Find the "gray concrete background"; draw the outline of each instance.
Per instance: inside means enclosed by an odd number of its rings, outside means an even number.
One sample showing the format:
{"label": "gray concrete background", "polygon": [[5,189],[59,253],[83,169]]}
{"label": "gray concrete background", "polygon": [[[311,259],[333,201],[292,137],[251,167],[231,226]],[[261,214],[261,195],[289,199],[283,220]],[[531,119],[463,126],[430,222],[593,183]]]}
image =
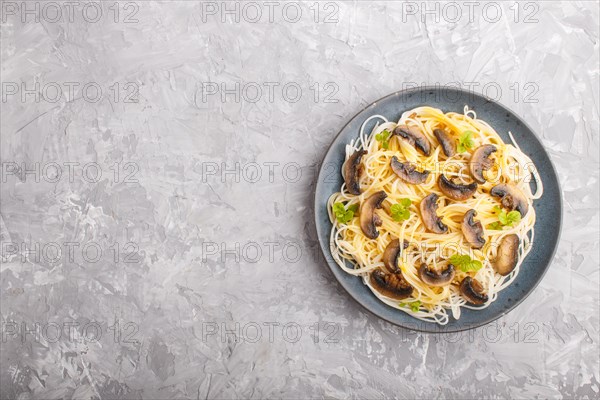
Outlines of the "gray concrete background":
{"label": "gray concrete background", "polygon": [[[340,398],[599,398],[599,384],[599,7],[597,2],[377,2],[234,3],[181,1],[74,3],[3,1],[1,33],[1,134],[2,182],[0,218],[2,246],[1,291],[2,336],[0,366],[1,399]],[[557,255],[541,284],[525,302],[495,324],[462,334],[446,336],[416,333],[396,328],[364,312],[333,279],[319,253],[312,228],[311,201],[316,169],[334,135],[352,115],[369,103],[398,89],[426,84],[455,85],[489,95],[512,108],[539,133],[560,175],[564,199],[564,227]]]}

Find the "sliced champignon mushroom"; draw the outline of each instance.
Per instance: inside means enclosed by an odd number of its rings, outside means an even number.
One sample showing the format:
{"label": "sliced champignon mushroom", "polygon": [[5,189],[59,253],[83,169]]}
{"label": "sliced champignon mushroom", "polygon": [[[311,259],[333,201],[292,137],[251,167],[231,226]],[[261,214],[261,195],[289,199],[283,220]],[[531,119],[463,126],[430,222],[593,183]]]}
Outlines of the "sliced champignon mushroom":
{"label": "sliced champignon mushroom", "polygon": [[437,216],[436,211],[438,207],[437,202],[439,197],[436,193],[431,193],[422,200],[420,204],[420,210],[423,222],[426,228],[431,232],[440,234],[448,232],[448,227],[442,223],[441,218]]}
{"label": "sliced champignon mushroom", "polygon": [[427,285],[436,287],[445,286],[451,283],[455,276],[455,269],[452,264],[448,264],[444,270],[440,271],[431,270],[424,262],[420,267],[418,272],[421,279]]}
{"label": "sliced champignon mushroom", "polygon": [[359,182],[359,178],[362,170],[361,161],[362,156],[367,153],[365,150],[357,150],[349,157],[344,166],[344,177],[347,189],[349,193],[356,195],[360,195],[361,192]]}
{"label": "sliced champignon mushroom", "polygon": [[438,185],[443,194],[451,199],[460,201],[465,200],[472,196],[476,191],[477,187],[477,183],[474,182],[466,185],[454,183],[454,182],[448,179],[442,174],[438,177]]}
{"label": "sliced champignon mushroom", "polygon": [[406,182],[412,184],[421,184],[425,182],[430,173],[430,171],[425,170],[422,172],[417,171],[415,165],[409,162],[403,163],[398,160],[396,156],[393,156],[390,164],[392,169],[396,175]]}
{"label": "sliced champignon mushroom", "polygon": [[443,153],[448,157],[453,157],[456,153],[456,145],[455,141],[445,131],[441,129],[435,129],[433,132],[438,141],[442,147]]}
{"label": "sliced champignon mushroom", "polygon": [[510,184],[498,184],[491,189],[490,194],[493,196],[501,198],[500,203],[506,208],[510,210],[518,210],[522,217],[523,217],[527,214],[529,205],[525,196],[521,190],[514,185]]}
{"label": "sliced champignon mushroom", "polygon": [[[400,243],[399,239],[395,239],[390,242],[386,247],[383,254],[383,262],[387,270],[392,273],[400,273],[400,270],[398,266],[398,262],[401,254],[401,250]],[[403,245],[402,248],[405,249],[407,248],[409,244],[407,241],[403,241]]]}
{"label": "sliced champignon mushroom", "polygon": [[482,184],[486,182],[482,172],[489,169],[493,163],[489,158],[491,154],[497,151],[496,146],[490,144],[486,144],[479,147],[475,150],[471,157],[469,164],[469,168],[470,172],[473,177],[477,182]]}
{"label": "sliced champignon mushroom", "polygon": [[483,237],[483,227],[480,221],[473,220],[477,214],[475,210],[471,209],[465,213],[461,226],[461,230],[467,241],[472,248],[479,249],[483,247],[486,241]]}
{"label": "sliced champignon mushroom", "polygon": [[495,271],[501,275],[506,276],[512,272],[517,264],[518,260],[519,238],[517,234],[511,234],[504,237],[503,238],[498,248],[498,252],[496,258],[491,263]]}
{"label": "sliced champignon mushroom", "polygon": [[397,135],[405,139],[412,145],[416,148],[420,150],[424,155],[429,156],[431,149],[430,144],[423,133],[416,127],[410,127],[406,125],[399,125],[394,129],[393,134]]}
{"label": "sliced champignon mushroom", "polygon": [[468,302],[477,305],[485,304],[488,300],[488,296],[483,292],[483,288],[481,284],[476,280],[467,275],[462,281],[460,285],[460,293]]}
{"label": "sliced champignon mushroom", "polygon": [[412,294],[413,288],[400,273],[386,273],[381,268],[377,268],[370,274],[370,284],[381,294],[392,299],[400,300],[410,296]]}
{"label": "sliced champignon mushroom", "polygon": [[363,232],[369,239],[375,239],[380,235],[376,227],[381,225],[382,222],[379,216],[375,214],[375,209],[379,209],[382,207],[382,203],[387,196],[384,190],[375,193],[368,198],[361,204],[359,214],[360,212],[360,225]]}

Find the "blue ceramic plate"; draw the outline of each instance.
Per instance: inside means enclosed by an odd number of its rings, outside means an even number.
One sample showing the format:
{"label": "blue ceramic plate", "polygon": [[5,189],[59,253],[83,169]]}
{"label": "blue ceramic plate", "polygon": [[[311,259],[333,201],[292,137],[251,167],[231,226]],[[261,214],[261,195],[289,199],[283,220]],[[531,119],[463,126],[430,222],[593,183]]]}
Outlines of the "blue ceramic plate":
{"label": "blue ceramic plate", "polygon": [[[397,92],[375,102],[357,114],[342,129],[329,148],[322,163],[315,191],[314,214],[319,243],[329,267],[342,286],[358,303],[377,316],[394,324],[410,329],[429,332],[454,332],[474,328],[491,322],[512,310],[529,295],[541,280],[547,270],[554,255],[560,235],[562,212],[561,195],[556,172],[544,148],[530,127],[509,109],[485,97],[469,92],[450,88],[426,87]],[[358,136],[361,125],[370,116],[380,114],[392,121],[397,121],[404,111],[424,105],[438,108],[445,112],[453,111],[463,113],[465,104],[476,112],[478,118],[486,121],[496,130],[505,142],[510,142],[507,131],[511,131],[520,147],[535,163],[544,185],[544,193],[541,199],[534,201],[537,218],[535,226],[535,241],[532,249],[522,265],[517,279],[508,287],[499,293],[497,300],[485,309],[479,310],[462,309],[460,319],[456,320],[451,317],[449,323],[444,326],[418,320],[403,312],[388,306],[376,298],[361,278],[347,274],[332,259],[329,247],[329,239],[332,226],[329,220],[326,206],[328,198],[340,188],[343,181],[340,170],[344,161],[345,145]],[[371,121],[365,128],[365,132],[370,132],[377,121]]]}

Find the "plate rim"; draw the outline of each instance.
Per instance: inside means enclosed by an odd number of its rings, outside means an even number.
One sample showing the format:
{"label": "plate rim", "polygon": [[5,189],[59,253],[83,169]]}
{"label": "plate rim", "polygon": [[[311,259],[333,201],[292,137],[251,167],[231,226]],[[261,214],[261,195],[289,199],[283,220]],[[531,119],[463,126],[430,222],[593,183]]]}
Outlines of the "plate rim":
{"label": "plate rim", "polygon": [[[521,116],[505,105],[500,102],[481,94],[455,87],[443,87],[427,85],[414,88],[408,88],[393,92],[372,102],[360,110],[347,120],[330,142],[319,165],[319,171],[315,185],[312,208],[314,227],[316,231],[318,244],[327,265],[336,280],[350,297],[364,309],[378,318],[401,328],[424,333],[437,333],[448,334],[472,330],[491,323],[506,315],[522,303],[539,286],[549,269],[554,259],[561,240],[563,224],[563,194],[560,179],[553,161],[543,143],[538,137],[536,132]],[[541,274],[533,286],[505,310],[497,315],[468,326],[460,326],[454,329],[446,329],[447,325],[436,325],[437,330],[418,328],[401,324],[391,320],[366,306],[347,286],[342,280],[338,279],[333,269],[340,268],[334,261],[328,262],[329,245],[325,249],[318,227],[320,223],[317,218],[317,195],[323,172],[324,161],[330,154],[334,144],[348,125],[359,115],[371,107],[382,101],[394,96],[399,96],[426,91],[440,91],[443,90],[451,90],[483,99],[500,107],[517,118],[524,127],[532,133],[531,137],[542,147],[549,161],[549,165],[558,185],[558,204],[560,211],[557,221],[558,231],[556,242],[552,249],[550,257]],[[413,317],[416,322],[421,320]]]}

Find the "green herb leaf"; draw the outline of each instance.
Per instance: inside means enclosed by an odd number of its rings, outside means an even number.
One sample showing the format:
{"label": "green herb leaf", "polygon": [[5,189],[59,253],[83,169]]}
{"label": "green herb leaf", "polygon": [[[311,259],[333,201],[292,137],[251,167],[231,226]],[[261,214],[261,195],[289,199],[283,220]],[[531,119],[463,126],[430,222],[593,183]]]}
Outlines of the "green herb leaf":
{"label": "green herb leaf", "polygon": [[461,136],[457,145],[457,151],[458,153],[462,153],[466,151],[468,149],[470,149],[474,147],[473,135],[476,134],[472,131],[465,131]]}
{"label": "green herb leaf", "polygon": [[401,307],[410,307],[410,309],[414,312],[418,312],[422,303],[420,302],[422,301],[416,300],[418,301],[410,302],[411,303],[400,302],[399,305]]}
{"label": "green herb leaf", "polygon": [[477,271],[483,267],[482,263],[478,260],[473,259],[468,255],[461,255],[457,253],[449,258],[449,262],[459,268],[464,272]]}
{"label": "green herb leaf", "polygon": [[501,230],[503,229],[503,225],[498,221],[488,224],[487,228],[493,230]]}
{"label": "green herb leaf", "polygon": [[480,270],[483,266],[483,264],[478,260],[471,260],[470,264],[466,267],[467,269],[468,270],[464,272],[471,271],[476,271]]}
{"label": "green herb leaf", "polygon": [[498,215],[499,222],[503,225],[508,225],[508,218],[507,214],[505,210],[502,210]]}
{"label": "green herb leaf", "polygon": [[520,222],[521,220],[521,215],[518,211],[514,210],[507,213],[506,211],[501,209],[497,206],[495,206],[494,211],[498,212],[498,221],[487,225],[489,229],[501,230],[507,226],[511,227]]}
{"label": "green herb leaf", "polygon": [[382,148],[387,150],[388,148],[389,150],[389,139],[391,135],[391,132],[386,129],[386,130],[383,131],[375,135],[376,140],[380,142],[381,142]]}
{"label": "green herb leaf", "polygon": [[470,261],[470,257],[467,255],[461,255],[457,253],[456,253],[449,258],[449,262],[454,265],[458,267],[461,265]]}
{"label": "green herb leaf", "polygon": [[393,204],[390,209],[392,218],[398,222],[408,220],[410,217],[410,212],[409,208],[412,203],[410,199],[404,198],[400,200],[400,203]]}
{"label": "green herb leaf", "polygon": [[335,215],[337,220],[341,223],[346,224],[351,221],[354,217],[358,210],[358,205],[356,204],[350,205],[347,210],[342,202],[338,202],[333,205],[333,211]]}
{"label": "green herb leaf", "polygon": [[513,210],[515,211],[510,211],[507,216],[507,225],[514,226],[514,224],[520,222],[521,220],[521,215],[519,211]]}
{"label": "green herb leaf", "polygon": [[410,307],[413,312],[418,312],[420,308],[421,302],[421,301],[416,300],[418,301],[412,302],[410,303]]}

